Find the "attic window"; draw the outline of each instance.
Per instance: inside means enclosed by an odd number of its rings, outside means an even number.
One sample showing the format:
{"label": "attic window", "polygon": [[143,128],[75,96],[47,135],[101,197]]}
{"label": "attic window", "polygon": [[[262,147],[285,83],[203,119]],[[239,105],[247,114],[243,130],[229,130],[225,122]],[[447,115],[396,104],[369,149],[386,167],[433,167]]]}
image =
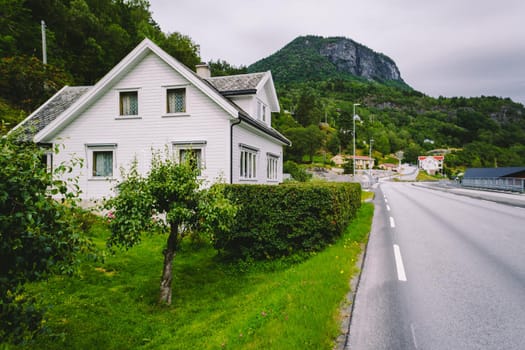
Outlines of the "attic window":
{"label": "attic window", "polygon": [[123,116],[138,115],[138,91],[121,91],[120,94],[120,109],[119,107],[120,115]]}
{"label": "attic window", "polygon": [[258,101],[257,104],[257,119],[262,121],[265,122],[266,122],[266,105],[260,101]]}
{"label": "attic window", "polygon": [[167,114],[180,113],[186,113],[186,88],[177,88],[175,89],[167,89]]}

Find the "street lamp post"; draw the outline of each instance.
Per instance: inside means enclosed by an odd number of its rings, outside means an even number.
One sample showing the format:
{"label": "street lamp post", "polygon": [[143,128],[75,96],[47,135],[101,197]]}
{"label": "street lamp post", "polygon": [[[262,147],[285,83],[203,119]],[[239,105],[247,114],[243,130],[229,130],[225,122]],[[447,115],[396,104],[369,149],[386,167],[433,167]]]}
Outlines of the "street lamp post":
{"label": "street lamp post", "polygon": [[372,161],[372,148],[374,140],[375,139],[370,139],[369,150],[369,176],[371,176],[371,170],[373,162]]}
{"label": "street lamp post", "polygon": [[355,124],[356,120],[361,120],[359,116],[356,113],[356,106],[357,106],[361,105],[358,103],[354,103],[353,106],[353,177],[355,181],[355,169],[356,161],[355,163],[356,151],[356,133]]}

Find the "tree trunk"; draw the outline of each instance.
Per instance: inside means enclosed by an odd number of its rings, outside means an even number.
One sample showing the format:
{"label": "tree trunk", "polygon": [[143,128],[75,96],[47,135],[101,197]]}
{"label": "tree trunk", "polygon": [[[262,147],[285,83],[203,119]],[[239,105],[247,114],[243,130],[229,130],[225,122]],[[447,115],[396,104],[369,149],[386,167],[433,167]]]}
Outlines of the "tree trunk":
{"label": "tree trunk", "polygon": [[167,245],[163,252],[164,260],[163,271],[160,286],[160,292],[159,303],[169,305],[171,304],[172,292],[172,263],[175,256],[179,238],[178,235],[178,224],[172,223],[170,226],[170,233],[167,241]]}

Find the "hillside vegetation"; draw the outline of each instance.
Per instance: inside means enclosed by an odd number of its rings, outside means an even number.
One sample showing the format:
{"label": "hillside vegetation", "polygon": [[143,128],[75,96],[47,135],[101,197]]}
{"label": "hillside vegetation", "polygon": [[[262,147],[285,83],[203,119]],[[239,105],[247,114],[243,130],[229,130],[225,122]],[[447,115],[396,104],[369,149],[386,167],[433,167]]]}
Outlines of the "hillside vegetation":
{"label": "hillside vegetation", "polygon": [[[320,154],[327,159],[340,151],[351,153],[353,103],[360,103],[357,111],[364,123],[357,123],[357,154],[369,154],[369,143],[373,139],[373,155],[382,161],[398,151],[404,151],[404,161],[415,162],[419,155],[433,149],[454,150],[445,158],[449,171],[458,172],[465,166],[519,166],[525,164],[525,107],[506,98],[490,97],[466,98],[432,98],[412,89],[404,82],[394,60],[350,39],[339,37],[304,36],[297,38],[274,54],[247,67],[235,67],[224,61],[210,62],[213,76],[271,70],[275,81],[283,111],[273,118],[274,126],[293,141],[293,147],[286,150],[286,158],[297,162],[310,161]],[[57,0],[52,2],[32,0],[2,1],[0,24],[0,134],[4,134],[65,85],[90,85],[96,82],[145,37],[149,37],[170,54],[192,69],[200,61],[199,45],[186,35],[179,33],[163,33],[153,19],[146,0]],[[45,19],[47,27],[48,63],[45,67],[41,59],[40,19]]]}
{"label": "hillside vegetation", "polygon": [[[390,58],[375,52],[376,57],[369,58],[368,72],[378,72],[367,77],[356,75],[335,59],[326,57],[324,48],[344,39],[312,37],[299,37],[274,54],[248,67],[249,71],[272,69],[283,111],[274,120],[274,126],[291,139],[294,145],[287,152],[287,158],[298,161],[309,160],[317,154],[336,154],[340,151],[352,153],[352,124],[353,104],[358,102],[357,113],[363,122],[356,124],[357,154],[369,155],[370,140],[373,139],[373,155],[381,160],[399,151],[404,151],[404,161],[417,163],[417,156],[425,154],[430,150],[447,149],[446,164],[448,173],[459,172],[465,167],[519,166],[525,164],[525,109],[523,105],[504,98],[482,96],[474,98],[455,97],[451,98],[432,98],[409,87],[401,78],[394,79],[396,67],[391,65]],[[355,54],[353,46],[338,45],[349,52],[338,52],[339,57],[346,57],[351,61]],[[380,72],[391,71],[390,80],[387,75],[380,78]]]}

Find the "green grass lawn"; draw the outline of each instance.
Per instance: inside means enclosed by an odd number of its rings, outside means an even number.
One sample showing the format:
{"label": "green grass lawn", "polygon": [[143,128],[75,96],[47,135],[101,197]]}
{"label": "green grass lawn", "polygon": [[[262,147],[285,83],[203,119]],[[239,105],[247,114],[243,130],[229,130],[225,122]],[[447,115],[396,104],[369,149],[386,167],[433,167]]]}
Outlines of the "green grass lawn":
{"label": "green grass lawn", "polygon": [[367,200],[373,200],[375,195],[375,192],[371,191],[364,191],[364,189],[361,193],[361,201],[364,202]]}
{"label": "green grass lawn", "polygon": [[447,177],[444,177],[440,174],[432,175],[428,175],[425,171],[421,170],[420,170],[417,176],[416,181],[438,181],[442,179],[444,179]]}
{"label": "green grass lawn", "polygon": [[[28,293],[37,296],[47,310],[46,330],[27,348],[36,349],[322,349],[332,349],[340,328],[339,310],[349,289],[349,279],[359,271],[356,262],[370,231],[373,209],[372,204],[363,204],[356,218],[339,241],[323,251],[301,261],[283,260],[271,262],[246,262],[228,263],[221,259],[210,245],[186,242],[174,260],[173,303],[170,307],[157,305],[157,301],[162,261],[162,250],[165,243],[165,236],[151,236],[131,250],[108,257],[105,263],[84,263],[78,275],[72,277],[58,276],[29,286]],[[98,243],[102,245],[107,231],[103,225],[97,224],[94,230]]]}

